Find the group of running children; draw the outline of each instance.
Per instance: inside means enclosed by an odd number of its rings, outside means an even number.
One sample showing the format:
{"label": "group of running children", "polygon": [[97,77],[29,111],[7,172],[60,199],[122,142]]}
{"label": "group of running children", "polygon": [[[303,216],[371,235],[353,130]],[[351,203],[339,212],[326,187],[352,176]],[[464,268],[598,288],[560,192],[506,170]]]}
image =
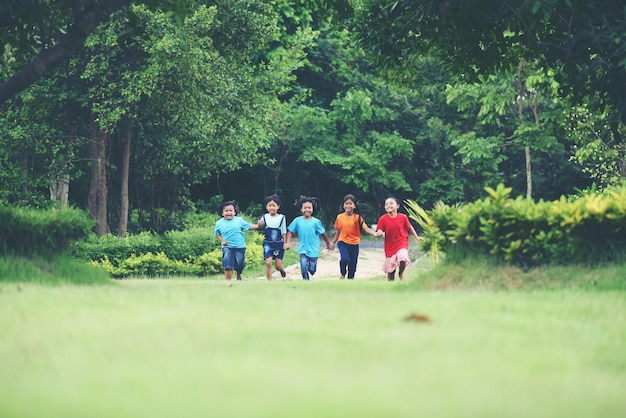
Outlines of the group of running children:
{"label": "group of running children", "polygon": [[272,279],[272,260],[277,270],[284,279],[286,272],[282,263],[284,251],[290,248],[291,239],[294,235],[298,235],[298,249],[302,279],[308,280],[316,273],[320,247],[320,237],[325,241],[327,250],[334,250],[335,243],[340,253],[340,279],[354,279],[358,260],[361,231],[377,237],[384,237],[384,248],[386,259],[382,268],[390,282],[394,280],[396,269],[400,280],[404,281],[404,271],[411,264],[408,251],[410,234],[419,242],[423,241],[411,224],[407,216],[398,212],[400,205],[396,198],[390,197],[385,200],[385,214],[378,219],[375,231],[368,226],[360,214],[355,197],[350,193],[343,198],[343,210],[336,218],[334,226],[335,232],[331,242],[321,221],[312,215],[317,207],[317,198],[301,196],[294,204],[301,209],[302,216],[297,216],[287,227],[285,216],[278,212],[281,206],[281,201],[276,194],[264,198],[266,213],[253,225],[237,215],[237,205],[232,200],[222,203],[219,210],[222,218],[215,223],[215,234],[222,244],[222,261],[226,279],[231,280],[235,271],[237,280],[242,280],[242,272],[245,266],[245,257],[246,247],[244,231],[264,228],[263,248],[267,281]]}

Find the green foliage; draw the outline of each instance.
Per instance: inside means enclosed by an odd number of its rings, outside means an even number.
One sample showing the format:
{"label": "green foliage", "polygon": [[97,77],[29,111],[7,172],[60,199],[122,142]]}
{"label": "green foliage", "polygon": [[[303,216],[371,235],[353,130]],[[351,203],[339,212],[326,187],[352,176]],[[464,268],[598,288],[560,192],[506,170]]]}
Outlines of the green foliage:
{"label": "green foliage", "polygon": [[47,255],[62,252],[72,243],[86,238],[93,226],[93,222],[85,212],[74,208],[58,210],[49,210],[45,211],[16,207],[0,204],[0,255],[10,254],[26,256],[33,255]]}
{"label": "green foliage", "polygon": [[[423,230],[421,236],[426,239],[421,247],[422,250],[430,254],[434,267],[438,264],[441,243],[443,236],[439,228],[433,219],[418,203],[413,200],[405,200],[404,202],[408,214],[411,219],[418,223]],[[442,202],[438,202],[436,206],[441,206]]]}
{"label": "green foliage", "polygon": [[[219,242],[214,235],[213,225],[201,228],[197,227],[179,231],[170,231],[160,235],[149,233],[131,234],[124,238],[108,235],[98,238],[93,236],[87,241],[74,245],[71,250],[73,256],[90,262],[102,268],[116,278],[137,277],[205,276],[218,274],[223,271],[221,262],[222,254]],[[246,264],[252,266],[263,264],[262,235],[257,233],[247,234]]]}
{"label": "green foliage", "polygon": [[623,260],[626,256],[626,188],[613,189],[604,194],[587,194],[575,200],[562,199],[552,202],[534,201],[520,197],[514,199],[510,198],[511,189],[500,185],[495,189],[486,188],[489,196],[461,207],[453,208],[443,205],[437,207],[429,214],[445,238],[438,234],[425,237],[425,248],[431,248],[435,245],[448,255],[466,255],[479,254],[488,255],[498,261],[517,264],[527,268],[537,265],[549,264],[594,263]]}
{"label": "green foliage", "polygon": [[355,24],[357,32],[371,58],[381,65],[410,73],[413,56],[436,50],[444,56],[455,73],[471,78],[493,73],[509,66],[510,62],[520,57],[528,59],[540,59],[553,68],[559,68],[559,78],[567,83],[577,96],[602,97],[598,103],[602,109],[608,102],[613,104],[618,114],[625,115],[626,110],[623,78],[626,61],[626,45],[623,41],[626,25],[623,3],[589,0],[583,2],[561,1],[522,1],[513,3],[494,0],[474,0],[450,2],[435,0],[403,0],[391,2],[386,0],[369,0],[355,3]]}
{"label": "green foliage", "polygon": [[[92,265],[102,268],[115,278],[138,277],[146,277],[150,278],[163,277],[206,276],[216,275],[223,272],[221,248],[217,248],[196,256],[190,255],[182,259],[174,259],[170,257],[163,251],[155,253],[147,252],[138,255],[133,254],[126,258],[113,261],[106,256],[100,259],[91,261]],[[263,264],[263,249],[261,244],[254,240],[247,244],[246,257],[246,265],[255,266]]]}

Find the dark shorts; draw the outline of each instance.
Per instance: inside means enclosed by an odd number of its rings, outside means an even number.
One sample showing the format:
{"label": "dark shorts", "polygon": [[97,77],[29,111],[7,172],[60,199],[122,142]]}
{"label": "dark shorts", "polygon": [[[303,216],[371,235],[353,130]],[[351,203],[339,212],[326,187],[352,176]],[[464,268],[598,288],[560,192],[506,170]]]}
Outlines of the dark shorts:
{"label": "dark shorts", "polygon": [[280,246],[266,243],[263,244],[264,255],[264,259],[271,258],[269,257],[276,259],[281,259],[282,261],[284,254],[284,250],[282,247],[283,244],[281,242]]}
{"label": "dark shorts", "polygon": [[224,270],[234,270],[239,273],[242,272],[245,266],[245,258],[246,248],[236,248],[222,247],[222,262]]}

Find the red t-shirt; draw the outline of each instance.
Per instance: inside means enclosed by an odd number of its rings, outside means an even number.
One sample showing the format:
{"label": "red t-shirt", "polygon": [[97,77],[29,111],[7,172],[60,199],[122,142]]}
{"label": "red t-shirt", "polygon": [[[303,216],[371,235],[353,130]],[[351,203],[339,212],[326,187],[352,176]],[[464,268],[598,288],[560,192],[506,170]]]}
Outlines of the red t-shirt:
{"label": "red t-shirt", "polygon": [[409,246],[409,233],[411,225],[407,216],[401,213],[397,213],[397,217],[393,218],[386,214],[380,217],[377,224],[376,229],[385,232],[384,245],[385,256],[388,258],[396,254],[400,249],[404,248],[408,250]]}

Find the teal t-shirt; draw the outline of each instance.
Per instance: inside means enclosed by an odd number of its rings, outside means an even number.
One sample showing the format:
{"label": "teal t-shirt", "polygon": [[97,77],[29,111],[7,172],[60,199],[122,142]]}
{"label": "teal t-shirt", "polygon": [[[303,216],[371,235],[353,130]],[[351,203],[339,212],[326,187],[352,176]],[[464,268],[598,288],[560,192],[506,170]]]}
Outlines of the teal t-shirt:
{"label": "teal t-shirt", "polygon": [[231,248],[246,248],[244,232],[245,230],[249,230],[251,224],[247,222],[241,217],[236,216],[231,220],[227,220],[223,218],[217,221],[215,225],[215,236],[220,235],[227,241],[226,247]]}
{"label": "teal t-shirt", "polygon": [[307,255],[309,257],[318,257],[320,249],[320,236],[325,232],[325,228],[319,219],[312,217],[307,220],[303,216],[299,216],[290,223],[288,230],[298,235],[299,244],[298,249],[298,253]]}

